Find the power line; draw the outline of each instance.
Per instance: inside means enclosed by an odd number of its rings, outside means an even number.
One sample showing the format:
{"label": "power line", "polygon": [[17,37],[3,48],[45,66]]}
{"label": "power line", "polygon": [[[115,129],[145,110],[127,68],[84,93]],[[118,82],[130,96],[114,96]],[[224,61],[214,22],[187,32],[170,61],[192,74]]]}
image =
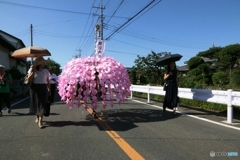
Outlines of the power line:
{"label": "power line", "polygon": [[[90,25],[92,27],[89,27],[86,35],[90,35],[88,36],[89,38],[85,38],[82,43],[82,45],[80,45],[80,49],[81,47],[83,51],[84,48],[88,48],[86,49],[85,50],[85,51],[87,54],[86,50],[89,50],[90,46],[90,45],[93,43],[89,41],[94,39],[93,33],[94,35],[94,27],[95,25],[93,24],[96,24],[95,19],[92,19],[92,21]],[[92,39],[89,39],[91,38],[92,36]],[[87,45],[88,43],[88,47]]]}
{"label": "power line", "polygon": [[117,41],[121,43],[127,44],[133,46],[137,46],[135,47],[146,49],[151,50],[151,48],[144,47],[139,45],[134,44],[125,42],[126,41],[115,40],[117,39],[113,39],[111,40]]}
{"label": "power line", "polygon": [[[38,9],[47,10],[59,12],[65,12],[69,13],[78,14],[89,15],[89,13],[87,13],[75,11],[64,10],[51,8],[41,7],[29,5],[22,4],[9,2],[3,1],[0,0],[0,3],[4,3],[4,4],[17,6],[29,8],[34,8]],[[115,16],[115,18],[122,18],[127,19],[127,17]]]}
{"label": "power line", "polygon": [[55,37],[66,38],[85,38],[88,36],[82,36],[70,35],[66,35],[54,33],[46,32],[38,30],[35,29],[35,33],[37,33],[43,35]]}
{"label": "power line", "polygon": [[34,25],[34,27],[36,27],[48,25],[60,23],[64,23],[62,22],[67,23],[68,23],[72,21],[76,21],[80,19],[73,19],[75,20],[71,19],[73,20],[67,20],[59,21],[48,23],[38,25]]}
{"label": "power line", "polygon": [[127,21],[118,28],[111,34],[105,39],[108,40],[117,32],[132,20],[137,16],[151,5],[155,0],[153,0],[143,8],[133,16],[129,19],[127,20],[129,21]]}
{"label": "power line", "polygon": [[149,8],[143,12],[140,16],[137,17],[132,21],[125,26],[124,27],[122,30],[128,26],[142,16],[147,12],[154,7],[163,0],[160,0],[154,4]]}
{"label": "power line", "polygon": [[208,45],[208,43],[200,43],[188,42],[184,42],[180,40],[176,41],[177,40],[169,40],[165,38],[156,37],[156,35],[152,36],[153,35],[146,35],[130,32],[121,32],[123,33],[119,33],[121,34],[129,36],[135,38],[151,42],[163,44],[173,46],[178,46],[188,48],[197,48],[202,47]]}
{"label": "power line", "polygon": [[105,50],[111,52],[112,52],[125,54],[132,55],[137,55],[139,54],[127,52],[123,52],[112,50]]}
{"label": "power line", "polygon": [[[202,42],[184,41],[174,38],[165,37],[158,35],[154,34],[150,34],[145,31],[140,31],[140,29],[138,33],[138,30],[135,28],[131,30],[125,30],[119,34],[125,35],[142,40],[143,40],[156,43],[164,44],[172,46],[178,46],[188,48],[198,48],[207,47],[205,46],[210,44]],[[119,25],[117,24],[111,24],[113,25],[109,25],[109,30],[114,31],[116,25]],[[129,29],[131,29],[130,27]]]}
{"label": "power line", "polygon": [[[92,11],[92,6],[90,12],[90,13],[87,19],[87,22],[85,24],[84,31],[83,29],[82,36],[83,36],[85,32],[86,28],[90,18],[90,15]],[[78,44],[77,46],[81,46],[80,44],[83,44],[85,40],[86,39],[83,40],[81,39]],[[88,31],[86,35],[88,34],[89,30]],[[94,2],[93,5],[95,2],[94,0]],[[79,47],[77,47],[77,48],[78,48]]]}
{"label": "power line", "polygon": [[124,1],[125,0],[122,0],[118,6],[113,13],[106,23],[107,25],[108,23],[112,18],[120,7]]}

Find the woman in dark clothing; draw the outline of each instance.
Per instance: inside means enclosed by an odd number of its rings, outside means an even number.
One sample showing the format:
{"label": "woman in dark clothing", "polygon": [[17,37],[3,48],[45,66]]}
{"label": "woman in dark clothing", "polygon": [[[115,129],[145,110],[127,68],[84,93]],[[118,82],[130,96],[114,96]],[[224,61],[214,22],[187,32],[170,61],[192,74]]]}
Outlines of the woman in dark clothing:
{"label": "woman in dark clothing", "polygon": [[168,64],[167,69],[164,75],[164,80],[165,80],[167,85],[164,99],[163,108],[164,112],[166,109],[166,107],[173,109],[173,114],[176,114],[176,110],[178,102],[178,73],[176,67],[176,65],[174,61],[173,61]]}

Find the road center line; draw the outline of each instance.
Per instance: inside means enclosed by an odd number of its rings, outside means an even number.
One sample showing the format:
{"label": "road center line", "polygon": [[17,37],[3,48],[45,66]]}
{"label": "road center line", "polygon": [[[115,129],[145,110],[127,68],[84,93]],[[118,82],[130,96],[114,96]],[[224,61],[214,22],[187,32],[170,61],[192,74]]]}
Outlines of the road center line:
{"label": "road center line", "polygon": [[[107,133],[119,146],[130,158],[131,159],[136,160],[134,159],[140,160],[144,160],[144,158],[133,148],[121,137],[116,133],[118,132],[113,131],[113,129],[106,124],[99,116],[97,119],[99,123],[104,129]],[[93,112],[91,108],[89,108],[87,109],[90,114],[94,113]]]}

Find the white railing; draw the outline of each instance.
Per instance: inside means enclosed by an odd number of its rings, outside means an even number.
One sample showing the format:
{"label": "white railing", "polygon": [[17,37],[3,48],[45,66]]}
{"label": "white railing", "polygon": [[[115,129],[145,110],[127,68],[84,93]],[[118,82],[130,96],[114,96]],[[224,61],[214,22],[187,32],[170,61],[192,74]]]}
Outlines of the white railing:
{"label": "white railing", "polygon": [[[217,90],[199,89],[179,88],[178,91],[178,96],[181,98],[195,100],[200,100],[200,101],[216,103],[221,104],[226,104],[227,106],[227,121],[228,123],[232,123],[233,119],[233,110],[232,106],[240,106],[240,92],[233,91],[232,89],[228,89],[227,91]],[[130,89],[131,91],[131,98],[132,100],[133,96],[132,92],[138,92],[147,93],[148,97],[146,102],[150,103],[150,94],[163,95],[164,97],[165,93],[165,90],[164,92],[163,87],[154,86],[146,85],[148,86],[136,85],[131,85]]]}

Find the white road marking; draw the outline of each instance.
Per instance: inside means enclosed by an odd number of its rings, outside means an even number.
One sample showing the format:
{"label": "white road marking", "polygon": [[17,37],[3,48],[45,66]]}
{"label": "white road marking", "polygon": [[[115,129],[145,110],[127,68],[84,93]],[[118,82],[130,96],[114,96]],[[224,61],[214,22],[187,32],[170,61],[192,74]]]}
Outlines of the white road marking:
{"label": "white road marking", "polygon": [[[215,124],[229,128],[236,129],[234,130],[239,130],[240,132],[240,128],[238,127],[233,126],[226,124],[224,124],[219,122],[213,121],[205,118],[197,117],[199,116],[190,115],[186,113],[178,111],[176,111],[177,113],[193,118],[197,119],[211,123]],[[131,100],[133,101],[139,103],[145,104],[150,106],[153,107],[162,109],[164,107],[162,107],[155,105],[150,104],[136,100]],[[173,110],[167,109],[165,110],[171,111]],[[130,100],[132,99],[128,99]]]}

